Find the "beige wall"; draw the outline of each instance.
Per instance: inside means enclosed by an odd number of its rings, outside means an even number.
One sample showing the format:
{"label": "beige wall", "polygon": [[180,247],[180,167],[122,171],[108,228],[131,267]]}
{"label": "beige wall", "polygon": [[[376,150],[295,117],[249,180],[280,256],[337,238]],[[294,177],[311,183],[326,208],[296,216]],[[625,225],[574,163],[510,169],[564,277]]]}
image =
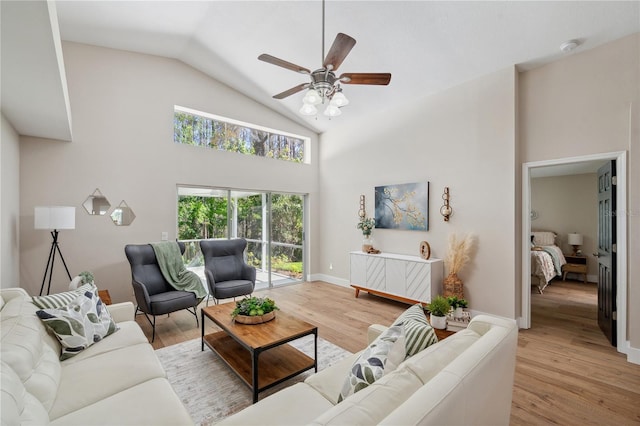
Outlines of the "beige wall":
{"label": "beige wall", "polygon": [[[47,232],[33,230],[33,207],[37,205],[68,205],[77,207],[75,230],[60,232],[61,248],[73,276],[84,270],[94,271],[98,287],[109,289],[114,301],[133,300],[129,265],[124,254],[124,246],[129,243],[143,243],[160,240],[162,231],[168,231],[169,240],[176,239],[176,184],[182,184],[309,193],[311,209],[317,201],[317,135],[176,60],[65,42],[64,50],[73,120],[73,142],[66,143],[27,137],[22,137],[20,159],[21,251],[20,270],[22,285],[32,294],[39,290],[51,238]],[[175,104],[296,134],[311,137],[311,164],[296,164],[270,159],[175,144],[173,140],[173,110]],[[97,187],[108,198],[113,208],[124,199],[137,216],[131,227],[115,227],[108,216],[89,216],[80,205]],[[68,283],[61,264],[56,264],[52,291],[63,291]],[[308,235],[312,240],[317,230],[313,227]],[[311,246],[312,257],[317,248]]]}
{"label": "beige wall", "polygon": [[630,340],[632,347],[640,349],[640,265],[637,261],[640,257],[640,141],[638,124],[640,120],[639,108],[640,96],[640,32],[600,47],[569,56],[565,59],[521,74],[519,90],[519,133],[523,162],[557,159],[618,151],[628,151],[628,209],[627,213],[628,227],[628,335],[618,337]]}
{"label": "beige wall", "polygon": [[18,231],[20,219],[20,197],[18,184],[20,167],[19,156],[19,136],[2,113],[0,128],[1,132],[0,151],[0,189],[1,193],[0,206],[0,282],[2,288],[20,286],[19,269],[19,242]]}
{"label": "beige wall", "polygon": [[[460,275],[465,283],[465,294],[473,310],[514,317],[515,239],[514,213],[515,197],[515,70],[511,68],[495,73],[432,96],[422,98],[399,109],[383,111],[360,122],[351,122],[321,135],[320,150],[320,212],[322,248],[319,271],[341,282],[347,282],[349,275],[349,252],[361,248],[362,234],[356,227],[360,194],[366,194],[367,213],[373,215],[374,187],[378,185],[430,181],[429,232],[374,229],[375,246],[385,252],[418,255],[420,241],[427,240],[431,245],[433,258],[444,258],[449,234],[473,232],[478,236],[477,250],[471,263]],[[444,222],[439,212],[444,186],[450,187],[453,212],[450,222]]]}
{"label": "beige wall", "polygon": [[532,221],[532,230],[547,230],[557,232],[556,244],[562,249],[565,254],[570,254],[574,251],[567,241],[567,234],[575,232],[583,235],[583,244],[581,248],[583,254],[587,256],[588,274],[591,281],[595,281],[597,277],[597,259],[590,254],[597,251],[598,202],[597,195],[597,174],[591,173],[578,175],[537,178],[531,180],[531,206],[538,214],[538,218]]}

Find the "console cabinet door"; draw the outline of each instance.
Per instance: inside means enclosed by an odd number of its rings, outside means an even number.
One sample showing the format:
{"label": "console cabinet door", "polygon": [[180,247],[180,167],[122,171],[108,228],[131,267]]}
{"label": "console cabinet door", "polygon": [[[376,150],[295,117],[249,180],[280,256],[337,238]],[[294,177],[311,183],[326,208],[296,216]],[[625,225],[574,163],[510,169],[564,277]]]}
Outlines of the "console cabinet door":
{"label": "console cabinet door", "polygon": [[366,276],[366,286],[369,288],[381,291],[385,291],[385,259],[381,257],[369,256],[367,257]]}
{"label": "console cabinet door", "polygon": [[367,256],[362,255],[352,254],[350,257],[350,279],[351,283],[357,285],[366,286],[366,278],[367,260]]}
{"label": "console cabinet door", "polygon": [[386,259],[385,262],[386,273],[385,280],[385,291],[389,293],[404,296],[406,289],[406,266],[408,262],[402,260],[390,259]]}
{"label": "console cabinet door", "polygon": [[406,266],[405,293],[408,298],[423,301],[430,301],[432,296],[431,285],[431,264],[412,262],[405,262]]}

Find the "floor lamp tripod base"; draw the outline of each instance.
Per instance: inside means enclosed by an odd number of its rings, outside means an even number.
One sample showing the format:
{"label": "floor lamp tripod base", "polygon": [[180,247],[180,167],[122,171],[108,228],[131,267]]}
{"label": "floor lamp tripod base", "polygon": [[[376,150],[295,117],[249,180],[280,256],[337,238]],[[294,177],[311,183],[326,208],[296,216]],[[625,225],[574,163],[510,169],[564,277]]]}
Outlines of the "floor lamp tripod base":
{"label": "floor lamp tripod base", "polygon": [[59,255],[59,256],[63,263],[65,269],[70,281],[71,281],[71,276],[68,269],[64,258],[60,250],[58,239],[58,234],[59,234],[57,230],[53,230],[51,233],[53,239],[48,259],[39,294],[42,295],[47,277],[49,275],[47,290],[47,295],[51,294],[50,293],[51,282],[52,278],[54,265],[56,256],[56,251]]}

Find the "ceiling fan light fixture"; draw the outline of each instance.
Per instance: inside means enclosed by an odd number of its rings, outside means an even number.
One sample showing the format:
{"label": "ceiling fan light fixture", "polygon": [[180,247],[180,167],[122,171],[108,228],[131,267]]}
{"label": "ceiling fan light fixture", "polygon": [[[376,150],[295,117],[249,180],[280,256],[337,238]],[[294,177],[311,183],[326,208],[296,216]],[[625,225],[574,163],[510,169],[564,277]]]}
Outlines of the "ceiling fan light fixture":
{"label": "ceiling fan light fixture", "polygon": [[327,107],[324,112],[324,116],[325,115],[329,117],[335,117],[341,115],[342,113],[341,109],[334,105],[330,103]]}
{"label": "ceiling fan light fixture", "polygon": [[302,115],[309,116],[313,116],[317,114],[317,109],[314,105],[306,103],[304,103],[299,111]]}
{"label": "ceiling fan light fixture", "polygon": [[317,105],[321,103],[322,102],[322,98],[321,97],[315,89],[310,89],[306,94],[303,99],[303,103],[307,105]]}
{"label": "ceiling fan light fixture", "polygon": [[345,106],[349,104],[349,100],[347,98],[342,92],[341,90],[336,93],[333,96],[330,102],[330,105],[335,105],[333,106],[340,107]]}

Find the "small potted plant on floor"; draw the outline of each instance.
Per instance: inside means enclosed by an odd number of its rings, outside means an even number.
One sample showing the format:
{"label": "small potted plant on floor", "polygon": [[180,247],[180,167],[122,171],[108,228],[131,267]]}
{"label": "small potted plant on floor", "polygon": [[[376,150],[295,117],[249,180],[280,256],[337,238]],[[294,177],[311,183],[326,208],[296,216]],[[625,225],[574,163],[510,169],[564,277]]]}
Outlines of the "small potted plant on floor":
{"label": "small potted plant on floor", "polygon": [[454,311],[453,314],[454,318],[462,318],[463,316],[463,308],[466,308],[468,306],[468,302],[464,299],[460,299],[455,296],[451,296],[447,298],[447,300]]}
{"label": "small potted plant on floor", "polygon": [[446,316],[451,308],[449,303],[445,297],[439,295],[434,297],[427,307],[430,313],[430,322],[433,328],[442,329],[446,329],[447,324],[446,321]]}
{"label": "small potted plant on floor", "polygon": [[231,316],[236,322],[246,324],[257,324],[269,321],[275,318],[275,310],[279,309],[271,298],[247,297],[235,303],[237,307],[232,311]]}

